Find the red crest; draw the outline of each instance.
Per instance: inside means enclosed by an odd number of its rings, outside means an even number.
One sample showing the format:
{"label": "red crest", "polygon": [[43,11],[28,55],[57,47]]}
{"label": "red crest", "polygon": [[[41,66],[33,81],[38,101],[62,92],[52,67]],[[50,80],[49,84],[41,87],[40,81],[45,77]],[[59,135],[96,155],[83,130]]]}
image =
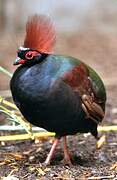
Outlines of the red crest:
{"label": "red crest", "polygon": [[42,15],[34,15],[30,17],[26,25],[26,34],[24,43],[24,47],[33,49],[43,53],[48,53],[48,54],[52,53],[54,44],[55,44],[56,36],[55,29],[49,17]]}

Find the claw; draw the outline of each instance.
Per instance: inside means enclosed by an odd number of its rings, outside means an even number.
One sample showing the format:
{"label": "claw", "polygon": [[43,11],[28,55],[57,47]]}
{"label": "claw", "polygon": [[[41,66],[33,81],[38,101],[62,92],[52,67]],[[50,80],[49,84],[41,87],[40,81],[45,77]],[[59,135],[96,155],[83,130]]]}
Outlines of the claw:
{"label": "claw", "polygon": [[71,158],[70,160],[66,160],[64,157],[62,161],[61,159],[61,163],[64,165],[72,166],[73,165],[71,161]]}

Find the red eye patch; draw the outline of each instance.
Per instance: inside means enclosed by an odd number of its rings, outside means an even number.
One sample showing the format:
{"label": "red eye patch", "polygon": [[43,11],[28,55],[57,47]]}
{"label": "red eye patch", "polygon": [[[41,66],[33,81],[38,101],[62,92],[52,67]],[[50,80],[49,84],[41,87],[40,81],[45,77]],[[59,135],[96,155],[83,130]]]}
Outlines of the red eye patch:
{"label": "red eye patch", "polygon": [[29,51],[25,54],[25,58],[28,60],[30,60],[34,58],[32,57],[39,55],[40,53],[36,51]]}

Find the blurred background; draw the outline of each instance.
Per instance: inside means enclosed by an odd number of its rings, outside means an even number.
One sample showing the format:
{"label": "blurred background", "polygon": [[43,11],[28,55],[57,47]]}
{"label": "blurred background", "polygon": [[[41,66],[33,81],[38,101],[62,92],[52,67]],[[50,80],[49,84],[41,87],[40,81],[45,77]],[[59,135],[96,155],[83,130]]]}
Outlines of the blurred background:
{"label": "blurred background", "polygon": [[[115,0],[65,0],[60,1],[54,0],[32,0],[34,1],[28,0],[21,1],[19,0],[0,0],[0,66],[1,66],[12,72],[14,71],[16,67],[13,67],[12,63],[16,57],[16,52],[18,47],[23,44],[23,40],[25,35],[25,24],[29,15],[36,13],[49,15],[53,20],[55,24],[57,33],[57,41],[55,49],[56,53],[69,55],[78,58],[87,63],[91,66],[96,69],[103,79],[104,83],[108,86],[117,84],[117,26],[117,19],[116,21],[117,13],[117,1]],[[10,78],[0,72],[0,89],[1,93],[5,92],[7,93],[9,89],[9,82]]]}

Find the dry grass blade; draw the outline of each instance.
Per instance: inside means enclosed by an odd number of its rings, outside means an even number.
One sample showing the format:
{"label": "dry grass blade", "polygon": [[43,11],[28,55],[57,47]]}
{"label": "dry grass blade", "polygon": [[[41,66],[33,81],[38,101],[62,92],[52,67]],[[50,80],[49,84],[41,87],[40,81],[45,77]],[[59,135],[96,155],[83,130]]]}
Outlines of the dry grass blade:
{"label": "dry grass blade", "polygon": [[55,136],[55,133],[47,132],[40,132],[38,133],[33,133],[33,136],[30,135],[32,134],[22,134],[12,135],[4,136],[0,136],[0,141],[8,141],[21,140],[34,139],[38,137],[39,138],[53,136]]}
{"label": "dry grass blade", "polygon": [[102,146],[106,141],[106,136],[104,135],[102,136],[101,137],[98,141],[97,140],[96,147],[98,149],[102,147]]}
{"label": "dry grass blade", "polygon": [[0,67],[0,72],[1,72],[9,76],[10,77],[12,77],[12,73],[11,73],[7,70],[1,66]]}
{"label": "dry grass blade", "polygon": [[117,170],[117,162],[113,164],[112,165],[110,168],[110,170]]}
{"label": "dry grass blade", "polygon": [[26,158],[22,155],[23,154],[12,152],[14,153],[3,153],[3,154],[12,158],[16,160],[22,160]]}
{"label": "dry grass blade", "polygon": [[116,176],[114,175],[110,175],[108,176],[96,176],[98,177],[93,176],[88,178],[88,180],[102,180],[103,179],[104,180],[109,179],[107,180],[112,179]]}
{"label": "dry grass blade", "polygon": [[[20,115],[16,115],[18,111],[19,112],[17,108],[14,104],[10,102],[5,100],[0,96],[0,111],[7,115],[7,116],[11,118],[9,119],[20,124],[23,126],[27,133],[31,134],[32,132],[32,126],[26,121],[22,119]],[[7,106],[16,110],[17,111],[10,110],[6,107]]]}
{"label": "dry grass blade", "polygon": [[16,115],[14,111],[9,110],[6,108],[2,106],[0,106],[1,111],[0,109],[0,111],[7,115],[9,118],[10,116],[10,120],[13,120],[11,121],[16,122],[22,125],[26,131],[27,133],[31,134],[32,133],[31,126],[28,122],[24,121],[20,116]]}
{"label": "dry grass blade", "polygon": [[110,126],[98,126],[98,132],[106,132],[113,131],[117,131],[117,125],[112,125]]}
{"label": "dry grass blade", "polygon": [[3,180],[19,180],[19,178],[15,177],[17,176],[11,175],[16,171],[18,171],[18,169],[15,169],[11,170],[11,171],[8,175],[8,176],[0,178]]}
{"label": "dry grass blade", "polygon": [[6,100],[1,96],[0,97],[0,104],[3,106],[7,106],[16,110],[18,110],[18,109],[15,104],[12,103]]}

